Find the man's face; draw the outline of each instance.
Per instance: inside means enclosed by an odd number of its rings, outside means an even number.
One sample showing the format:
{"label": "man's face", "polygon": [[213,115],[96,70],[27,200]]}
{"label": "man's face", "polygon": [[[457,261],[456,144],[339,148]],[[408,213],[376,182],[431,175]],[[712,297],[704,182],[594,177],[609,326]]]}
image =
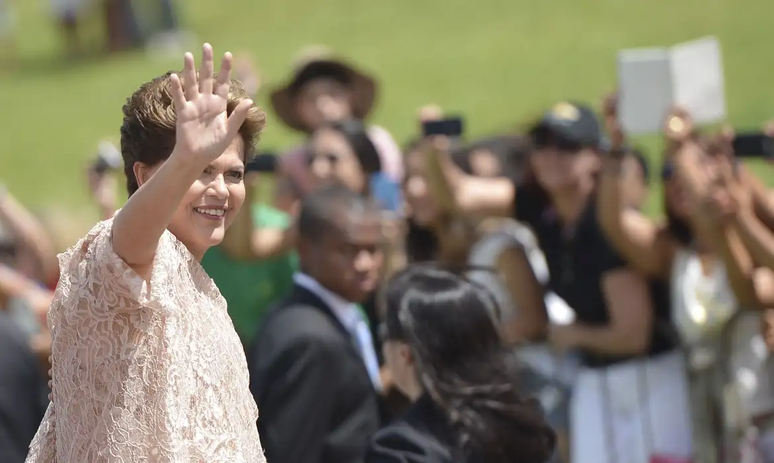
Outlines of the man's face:
{"label": "man's face", "polygon": [[350,212],[336,211],[335,226],[324,232],[320,240],[312,243],[302,239],[299,248],[304,263],[312,277],[329,290],[351,302],[363,302],[375,290],[383,263],[383,248],[384,240],[382,232],[381,219],[377,212]]}
{"label": "man's face", "polygon": [[297,110],[303,123],[313,132],[324,123],[345,120],[352,116],[350,94],[346,86],[334,79],[321,77],[312,80],[302,86],[296,97]]}

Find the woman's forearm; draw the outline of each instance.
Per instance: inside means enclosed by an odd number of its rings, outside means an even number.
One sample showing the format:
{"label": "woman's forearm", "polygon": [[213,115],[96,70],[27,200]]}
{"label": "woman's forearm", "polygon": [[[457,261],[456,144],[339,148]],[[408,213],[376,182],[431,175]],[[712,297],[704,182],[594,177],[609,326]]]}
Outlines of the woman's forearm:
{"label": "woman's forearm", "polygon": [[54,244],[40,222],[12,196],[6,193],[0,200],[0,216],[6,224],[10,227],[13,234],[34,257],[38,266],[36,270],[39,274],[35,276],[41,281],[48,281],[58,272],[58,264]]}
{"label": "woman's forearm", "polygon": [[774,269],[774,234],[750,211],[741,211],[736,218],[736,229],[743,244],[758,263],[770,269]]}
{"label": "woman's forearm", "polygon": [[577,324],[572,327],[577,331],[577,346],[586,350],[608,355],[638,355],[643,353],[647,350],[649,342],[648,334],[648,330],[640,329],[630,332],[625,331],[612,326],[591,326]]}
{"label": "woman's forearm", "polygon": [[266,259],[282,255],[292,250],[296,245],[298,233],[296,225],[293,225],[287,229],[275,228],[255,228],[252,233],[251,238],[251,254],[257,259]]}
{"label": "woman's forearm", "polygon": [[744,246],[738,233],[736,225],[727,228],[724,233],[719,233],[713,244],[719,251],[719,253],[725,265],[728,280],[731,288],[739,302],[744,306],[750,308],[759,306],[759,299],[757,295],[754,280],[754,266],[748,251]]}
{"label": "woman's forearm", "polygon": [[115,217],[112,230],[112,241],[114,250],[129,266],[140,267],[152,264],[160,237],[166,229],[183,198],[195,180],[202,174],[203,167],[185,159],[184,153],[173,152],[169,158],[131,197]]}

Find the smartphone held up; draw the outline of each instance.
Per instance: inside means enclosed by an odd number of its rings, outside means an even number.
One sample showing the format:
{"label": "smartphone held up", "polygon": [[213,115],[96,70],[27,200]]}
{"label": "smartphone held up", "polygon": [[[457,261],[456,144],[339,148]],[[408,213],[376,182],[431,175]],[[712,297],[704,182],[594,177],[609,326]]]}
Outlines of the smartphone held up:
{"label": "smartphone held up", "polygon": [[445,119],[424,121],[422,124],[422,133],[424,137],[439,136],[444,136],[456,138],[462,136],[464,131],[464,122],[462,117],[450,117]]}
{"label": "smartphone held up", "polygon": [[120,152],[113,143],[106,141],[102,141],[98,146],[97,154],[91,166],[91,169],[98,174],[103,174],[107,172],[121,169],[123,165],[123,160]]}
{"label": "smartphone held up", "polygon": [[733,140],[733,147],[734,155],[739,158],[755,158],[774,159],[774,138],[762,133],[738,133]]}

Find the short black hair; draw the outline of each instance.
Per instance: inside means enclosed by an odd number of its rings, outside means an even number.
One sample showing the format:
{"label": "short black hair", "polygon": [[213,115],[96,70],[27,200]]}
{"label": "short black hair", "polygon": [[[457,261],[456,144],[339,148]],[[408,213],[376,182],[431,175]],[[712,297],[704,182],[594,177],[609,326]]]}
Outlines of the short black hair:
{"label": "short black hair", "polygon": [[318,240],[328,232],[336,228],[336,222],[341,219],[343,213],[372,214],[377,215],[379,210],[375,203],[370,199],[359,194],[339,183],[334,183],[322,187],[304,196],[301,202],[300,212],[298,220],[298,230],[300,238],[308,240]]}

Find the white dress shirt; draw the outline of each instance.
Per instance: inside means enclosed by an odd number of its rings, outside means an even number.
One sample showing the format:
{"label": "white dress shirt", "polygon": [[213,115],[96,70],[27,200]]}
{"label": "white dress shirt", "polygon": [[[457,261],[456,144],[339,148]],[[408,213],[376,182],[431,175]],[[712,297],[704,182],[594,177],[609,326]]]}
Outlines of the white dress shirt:
{"label": "white dress shirt", "polygon": [[339,321],[350,334],[356,342],[358,350],[362,357],[374,388],[378,391],[382,390],[379,365],[373,343],[373,339],[367,322],[357,305],[346,300],[324,287],[314,279],[305,273],[298,272],[293,275],[293,279],[296,284],[308,290],[320,298],[331,310]]}

